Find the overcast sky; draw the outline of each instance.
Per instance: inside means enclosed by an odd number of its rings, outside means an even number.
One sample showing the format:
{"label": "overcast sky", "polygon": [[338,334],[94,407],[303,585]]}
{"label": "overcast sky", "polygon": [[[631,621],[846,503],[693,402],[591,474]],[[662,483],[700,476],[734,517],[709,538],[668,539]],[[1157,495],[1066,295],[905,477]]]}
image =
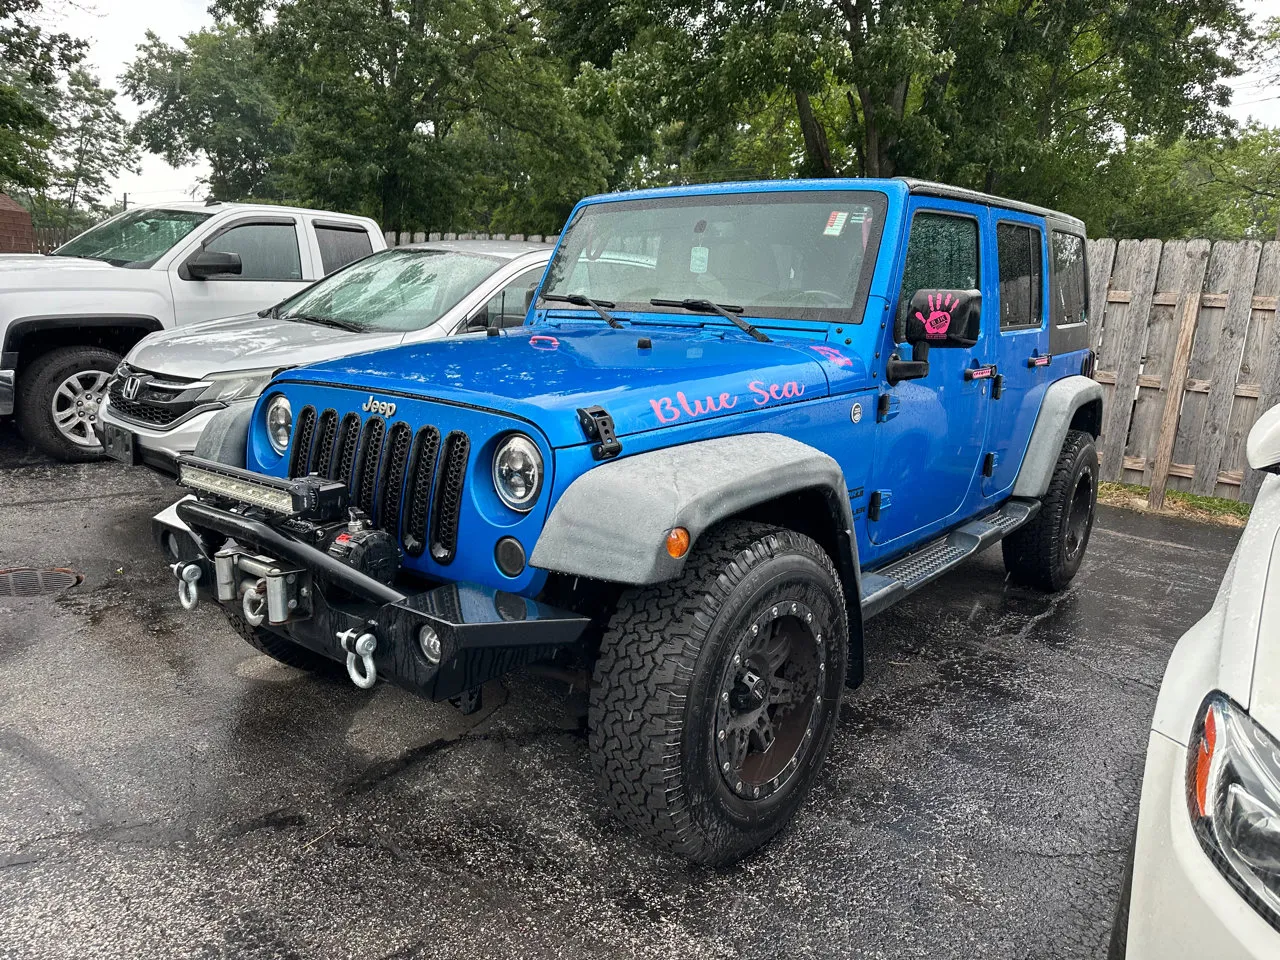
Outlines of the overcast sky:
{"label": "overcast sky", "polygon": [[[148,27],[170,44],[177,44],[181,37],[213,22],[207,11],[208,0],[64,0],[60,11],[56,0],[46,4],[56,12],[53,24],[91,42],[89,61],[106,86],[117,86],[119,75],[134,57]],[[131,202],[154,202],[185,198],[198,188],[198,178],[207,171],[204,163],[175,169],[154,155],[143,153],[140,174],[126,174],[117,179],[112,192],[117,199],[127,191]],[[1231,83],[1236,92],[1231,113],[1242,122],[1251,117],[1271,125],[1280,125],[1280,87],[1266,85],[1259,77],[1247,75]],[[1245,0],[1246,9],[1260,17],[1280,15],[1280,0]],[[139,109],[122,93],[118,100],[122,114],[133,120]]]}

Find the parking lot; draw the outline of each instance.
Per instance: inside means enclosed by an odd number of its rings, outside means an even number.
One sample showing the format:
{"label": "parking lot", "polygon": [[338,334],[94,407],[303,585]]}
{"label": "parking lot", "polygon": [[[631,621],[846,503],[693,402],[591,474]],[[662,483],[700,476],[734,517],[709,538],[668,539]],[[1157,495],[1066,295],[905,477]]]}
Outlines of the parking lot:
{"label": "parking lot", "polygon": [[26,452],[7,426],[0,426],[0,566],[73,567],[83,584],[57,597],[0,601],[0,957],[826,957],[1033,958],[1102,956],[1137,803],[1148,718],[1174,640],[1208,608],[1239,532],[1103,509],[1080,577],[1054,598],[1006,586],[996,550],[868,624],[869,681],[846,699],[831,759],[794,826],[760,854],[731,870],[710,873],[657,853],[614,823],[600,804],[577,718],[579,702],[560,682],[522,674],[487,690],[484,710],[470,718],[384,686],[372,692],[292,671],[254,653],[208,608],[186,615],[150,538],[149,517],[177,497],[170,481],[112,464],[56,466]]}

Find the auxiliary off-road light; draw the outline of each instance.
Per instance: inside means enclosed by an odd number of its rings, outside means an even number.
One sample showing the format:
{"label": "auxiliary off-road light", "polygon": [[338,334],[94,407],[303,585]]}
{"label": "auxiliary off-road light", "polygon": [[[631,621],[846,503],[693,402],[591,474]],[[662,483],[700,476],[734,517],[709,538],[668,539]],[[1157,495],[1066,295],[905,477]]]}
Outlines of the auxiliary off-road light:
{"label": "auxiliary off-road light", "polygon": [[1252,720],[1245,711],[1221,693],[1213,693],[1202,706],[1190,743],[1186,779],[1188,807],[1195,832],[1206,854],[1232,886],[1274,927],[1280,931],[1280,744]]}
{"label": "auxiliary off-road light", "polygon": [[279,479],[192,456],[181,456],[179,460],[179,484],[201,493],[262,508],[282,515],[321,522],[336,520],[345,514],[349,495],[346,484],[313,476],[291,480]]}
{"label": "auxiliary off-road light", "polygon": [[276,394],[268,401],[265,412],[268,439],[276,453],[282,454],[287,450],[291,436],[293,425],[293,421],[291,409],[288,399],[280,394]]}

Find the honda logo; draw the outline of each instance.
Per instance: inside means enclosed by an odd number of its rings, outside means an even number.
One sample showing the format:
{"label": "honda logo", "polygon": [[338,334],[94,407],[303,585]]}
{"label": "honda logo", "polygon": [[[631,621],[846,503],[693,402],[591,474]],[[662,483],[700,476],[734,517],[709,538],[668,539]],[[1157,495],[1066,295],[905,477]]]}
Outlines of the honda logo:
{"label": "honda logo", "polygon": [[136,399],[143,382],[141,377],[135,376],[129,376],[125,381],[122,390],[123,397],[128,400],[132,400]]}

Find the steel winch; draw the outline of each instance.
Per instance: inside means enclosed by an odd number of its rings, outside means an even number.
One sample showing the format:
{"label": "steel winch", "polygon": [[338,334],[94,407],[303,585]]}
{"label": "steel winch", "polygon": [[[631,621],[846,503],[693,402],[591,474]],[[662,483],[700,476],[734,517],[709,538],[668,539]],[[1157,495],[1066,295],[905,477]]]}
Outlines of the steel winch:
{"label": "steel winch", "polygon": [[[220,603],[239,603],[243,617],[250,626],[279,625],[309,617],[312,611],[312,582],[310,573],[302,567],[283,564],[269,557],[254,554],[231,540],[214,554],[215,594]],[[178,581],[179,600],[184,609],[193,610],[198,602],[198,584],[205,572],[200,563],[179,561],[169,567]]]}

